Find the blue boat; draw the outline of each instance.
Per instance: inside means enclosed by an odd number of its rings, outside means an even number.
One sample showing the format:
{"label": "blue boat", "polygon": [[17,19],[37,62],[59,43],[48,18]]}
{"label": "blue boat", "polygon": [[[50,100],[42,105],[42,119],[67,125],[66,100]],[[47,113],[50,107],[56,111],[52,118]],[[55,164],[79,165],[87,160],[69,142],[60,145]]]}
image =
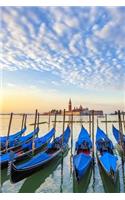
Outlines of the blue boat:
{"label": "blue boat", "polygon": [[69,150],[68,145],[68,143],[70,135],[70,130],[69,125],[61,136],[54,139],[53,142],[48,144],[46,151],[40,153],[35,156],[28,161],[22,164],[18,165],[15,164],[13,160],[13,158],[10,164],[10,179],[12,183],[15,183],[29,176],[33,173],[51,163],[55,158],[59,158],[63,155],[62,154]]}
{"label": "blue boat", "polygon": [[1,150],[2,150],[6,148],[6,143],[8,139],[8,146],[11,147],[13,145],[14,141],[18,139],[23,135],[26,130],[26,128],[25,126],[22,130],[16,133],[11,135],[7,138],[7,136],[4,136],[0,137],[0,146]]}
{"label": "blue boat", "polygon": [[[12,141],[7,149],[7,151],[16,151],[21,149],[23,147],[21,146],[30,142],[34,136],[37,136],[39,131],[39,127],[36,127],[38,128],[34,128],[36,129],[34,130],[30,133],[28,135],[22,136],[21,137],[16,139]],[[1,151],[1,155],[2,154],[6,153],[6,149],[5,149]]]}
{"label": "blue boat", "polygon": [[73,157],[73,161],[74,171],[75,176],[78,182],[81,178],[82,178],[87,171],[87,169],[91,166],[93,158],[92,157],[92,142],[90,137],[89,134],[86,129],[82,126],[78,139],[76,143],[75,149],[75,153]]}
{"label": "blue boat", "polygon": [[122,138],[120,132],[115,126],[112,126],[113,134],[116,140],[120,151],[124,153],[125,153],[125,135],[122,135]]}
{"label": "blue boat", "polygon": [[97,158],[99,163],[103,170],[115,184],[116,181],[117,173],[118,169],[117,162],[118,159],[116,155],[115,155],[113,143],[112,142],[104,132],[99,127],[97,128],[96,139],[96,144]]}
{"label": "blue boat", "polygon": [[[30,142],[22,144],[21,148],[17,151],[13,153],[14,159],[16,161],[20,161],[24,159],[25,158],[27,158],[32,155],[32,145],[34,141],[34,148],[33,153],[36,154],[38,152],[49,143],[55,133],[55,129],[53,127],[50,132],[43,136],[39,138],[35,138],[33,142],[33,140],[30,140]],[[0,162],[1,168],[4,168],[8,166],[8,162],[10,161],[11,157],[11,152],[7,152],[7,153],[1,155],[0,158]]]}

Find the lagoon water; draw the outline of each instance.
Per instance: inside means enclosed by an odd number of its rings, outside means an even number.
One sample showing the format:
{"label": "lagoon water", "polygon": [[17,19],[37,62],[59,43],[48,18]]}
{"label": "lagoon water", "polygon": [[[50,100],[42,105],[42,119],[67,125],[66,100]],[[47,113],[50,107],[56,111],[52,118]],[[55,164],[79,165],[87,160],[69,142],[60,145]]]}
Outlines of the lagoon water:
{"label": "lagoon water", "polygon": [[[43,169],[35,173],[29,177],[15,184],[12,184],[9,179],[9,176],[7,176],[7,169],[1,170],[1,192],[4,193],[28,193],[32,192],[41,193],[58,193],[62,192],[62,193],[85,192],[89,193],[116,192],[125,192],[125,164],[123,163],[121,158],[116,150],[118,157],[119,173],[117,179],[117,184],[113,185],[102,172],[99,169],[99,167],[95,156],[95,166],[92,170],[90,169],[80,184],[77,184],[73,177],[72,154],[74,153],[75,141],[76,141],[80,131],[80,123],[73,123],[73,145],[71,145],[71,137],[68,144],[70,148],[67,155],[65,156],[63,160],[57,160],[50,165]],[[1,123],[0,129],[1,135],[6,135],[9,121],[9,115],[0,115],[0,119]],[[15,115],[12,120],[11,133],[16,133],[20,129],[21,125],[22,116]],[[26,134],[33,130],[33,126],[29,124],[34,122],[34,116],[28,116],[27,123],[27,130]],[[44,135],[49,129],[48,124],[41,124],[40,129],[39,136]],[[108,135],[112,140],[115,146],[116,143],[112,134],[112,123],[108,123]],[[62,131],[62,123],[56,123],[56,136],[60,135]],[[99,125],[105,132],[105,123],[102,123],[103,118],[99,118]],[[48,117],[44,116],[40,116],[40,121],[48,121]],[[117,116],[108,116],[108,120],[115,120]],[[84,127],[89,130],[89,123],[83,123]],[[81,118],[86,121],[89,119],[86,115]],[[97,121],[95,118],[95,132],[96,134]],[[57,120],[61,120],[61,116],[57,116]],[[79,117],[74,117],[74,120],[79,120]],[[55,120],[52,116],[50,121]],[[51,129],[53,125],[52,121],[50,127]],[[118,123],[115,123],[115,126],[118,127]],[[68,120],[67,116],[65,120]],[[67,125],[65,123],[65,128]]]}

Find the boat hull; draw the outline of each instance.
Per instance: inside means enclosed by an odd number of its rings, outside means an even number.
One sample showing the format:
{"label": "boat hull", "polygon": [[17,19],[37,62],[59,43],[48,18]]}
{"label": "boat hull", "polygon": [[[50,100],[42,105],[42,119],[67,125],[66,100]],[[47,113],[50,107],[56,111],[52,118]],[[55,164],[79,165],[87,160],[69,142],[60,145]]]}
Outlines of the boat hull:
{"label": "boat hull", "polygon": [[100,157],[98,153],[97,152],[97,157],[98,163],[101,169],[100,174],[102,170],[104,172],[106,176],[108,176],[110,180],[114,183],[116,183],[117,176],[118,172],[118,168],[115,173],[114,171],[114,174],[111,174],[109,171],[109,174],[100,160]]}
{"label": "boat hull", "polygon": [[[52,162],[58,158],[60,158],[62,155],[62,150],[60,150],[58,154],[56,156],[49,160],[46,160],[46,162],[38,164],[34,166],[30,167],[27,169],[23,169],[19,170],[15,167],[14,163],[11,163],[10,166],[10,175],[11,173],[10,179],[12,183],[14,183],[18,182],[27,177],[31,175],[37,171],[45,167],[47,165],[52,163],[50,162]],[[64,151],[63,154],[64,156],[68,150],[68,146],[67,146]]]}

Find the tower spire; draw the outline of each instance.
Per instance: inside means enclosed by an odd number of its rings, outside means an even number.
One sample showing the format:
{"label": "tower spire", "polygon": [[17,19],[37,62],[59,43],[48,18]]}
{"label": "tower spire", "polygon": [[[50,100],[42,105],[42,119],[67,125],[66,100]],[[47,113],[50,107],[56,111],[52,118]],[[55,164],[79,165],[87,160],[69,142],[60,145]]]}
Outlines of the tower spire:
{"label": "tower spire", "polygon": [[72,110],[72,106],[71,97],[69,100],[69,104],[68,109],[71,113]]}

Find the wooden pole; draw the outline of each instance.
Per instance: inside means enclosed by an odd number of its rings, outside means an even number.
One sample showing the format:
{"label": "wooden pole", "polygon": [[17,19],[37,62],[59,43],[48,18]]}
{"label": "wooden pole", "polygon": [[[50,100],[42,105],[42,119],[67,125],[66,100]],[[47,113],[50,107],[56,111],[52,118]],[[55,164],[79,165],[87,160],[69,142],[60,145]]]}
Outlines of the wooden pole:
{"label": "wooden pole", "polygon": [[80,114],[80,120],[81,128],[83,125],[82,124],[82,120],[81,111]]}
{"label": "wooden pole", "polygon": [[50,130],[50,123],[51,113],[49,112],[48,125],[48,130]]}
{"label": "wooden pole", "polygon": [[37,117],[37,128],[39,128],[39,120],[40,114],[38,112]]}
{"label": "wooden pole", "polygon": [[125,114],[123,112],[123,122],[124,132],[125,134],[125,117],[124,116]]}
{"label": "wooden pole", "polygon": [[25,114],[24,127],[26,128],[27,116],[27,114]]}
{"label": "wooden pole", "polygon": [[123,132],[121,118],[121,114],[119,109],[118,111],[118,115],[119,127],[120,139],[120,143],[123,148]]}
{"label": "wooden pole", "polygon": [[73,139],[73,113],[72,111],[71,120],[71,149],[72,151]]}
{"label": "wooden pole", "polygon": [[62,129],[63,134],[62,141],[62,152],[61,165],[61,180],[60,191],[62,194],[63,190],[63,147],[64,137],[65,123],[65,110],[64,108],[63,115],[63,131]]}
{"label": "wooden pole", "polygon": [[94,157],[94,109],[92,112],[92,135],[93,147],[93,159]]}
{"label": "wooden pole", "polygon": [[71,124],[70,122],[71,130],[71,149],[70,162],[70,175],[72,175],[72,159],[73,153],[72,155],[73,143],[73,113],[72,111],[71,118]]}
{"label": "wooden pole", "polygon": [[34,131],[36,128],[36,124],[37,120],[38,110],[36,109],[35,114],[35,118],[34,127]]}
{"label": "wooden pole", "polygon": [[[37,127],[39,130],[39,122],[40,114],[38,112],[37,119]],[[38,134],[37,132],[37,136],[38,138]]]}
{"label": "wooden pole", "polygon": [[[35,114],[35,118],[34,127],[34,131],[36,129],[36,125],[38,112],[36,108]],[[34,140],[35,136],[34,134],[32,141],[32,153],[34,153],[34,149],[35,147]]]}
{"label": "wooden pole", "polygon": [[99,123],[98,114],[97,117],[97,127],[99,127]]}
{"label": "wooden pole", "polygon": [[89,113],[89,131],[90,137],[92,137],[91,134],[91,113]]}
{"label": "wooden pole", "polygon": [[25,114],[23,114],[21,127],[21,131],[24,127]]}
{"label": "wooden pole", "polygon": [[[54,123],[54,128],[56,132],[56,126],[57,116],[57,112],[55,112],[55,116]],[[55,138],[55,132],[53,138],[54,140]]]}
{"label": "wooden pole", "polygon": [[[62,132],[63,132],[62,145],[64,141],[64,136],[65,124],[65,110],[64,108],[63,117],[63,128]],[[62,146],[63,148],[63,145]]]}
{"label": "wooden pole", "polygon": [[107,126],[107,114],[105,114],[105,130],[107,135],[108,135]]}
{"label": "wooden pole", "polygon": [[94,110],[92,110],[92,137],[93,149],[93,153],[92,151],[93,155],[93,190],[95,193],[95,157],[94,150],[95,152],[94,144],[95,146],[94,142],[95,144],[94,137]]}
{"label": "wooden pole", "polygon": [[10,114],[10,119],[8,129],[7,135],[6,146],[6,150],[7,152],[9,142],[9,138],[10,130],[12,122],[13,113]]}

